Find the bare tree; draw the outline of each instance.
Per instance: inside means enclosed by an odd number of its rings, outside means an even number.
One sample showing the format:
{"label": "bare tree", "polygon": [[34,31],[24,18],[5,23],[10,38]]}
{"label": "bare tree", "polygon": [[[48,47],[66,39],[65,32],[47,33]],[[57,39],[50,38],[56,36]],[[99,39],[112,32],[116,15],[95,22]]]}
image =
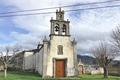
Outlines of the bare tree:
{"label": "bare tree", "polygon": [[98,46],[96,46],[90,50],[92,51],[93,55],[96,59],[98,63],[102,68],[103,66],[104,72],[104,78],[107,78],[108,76],[108,69],[107,69],[109,65],[110,62],[115,58],[116,54],[114,48],[115,47],[113,47],[109,44],[108,44],[105,42],[103,42],[101,41]]}
{"label": "bare tree", "polygon": [[117,52],[120,52],[120,26],[117,26],[119,27],[115,27],[117,28],[112,31],[112,35],[111,36],[113,40],[112,39],[112,44],[113,42],[115,49],[116,47]]}
{"label": "bare tree", "polygon": [[4,76],[6,79],[7,75],[7,70],[8,66],[16,53],[20,50],[21,47],[17,45],[12,46],[14,47],[8,46],[6,46],[5,49],[1,49],[0,54],[0,60],[2,63],[4,67]]}

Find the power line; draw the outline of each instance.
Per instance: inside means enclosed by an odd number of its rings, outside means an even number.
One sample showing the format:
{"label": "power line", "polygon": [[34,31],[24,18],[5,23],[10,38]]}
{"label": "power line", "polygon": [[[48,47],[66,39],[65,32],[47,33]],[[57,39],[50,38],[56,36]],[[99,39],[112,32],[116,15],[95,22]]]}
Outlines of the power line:
{"label": "power line", "polygon": [[[69,7],[78,6],[91,5],[96,4],[100,4],[113,2],[120,1],[120,0],[107,0],[109,1],[99,2],[87,3],[81,4],[81,3],[74,5],[61,6],[61,8],[65,8]],[[51,8],[46,8],[36,9],[24,10],[17,11],[5,12],[0,13],[1,14],[5,14],[16,13],[25,12],[38,11],[42,10],[55,9],[60,7],[49,7]]]}
{"label": "power line", "polygon": [[[67,10],[65,12],[77,11],[84,10],[92,10],[96,9],[109,8],[120,7],[120,5],[110,5],[112,6],[107,6],[97,7],[93,7],[80,9]],[[20,16],[25,16],[34,15],[47,14],[56,13],[54,12],[45,12],[41,13],[34,13],[24,14],[12,15],[8,15],[0,16],[1,17],[7,17]]]}
{"label": "power line", "polygon": [[75,11],[86,10],[91,10],[98,9],[109,8],[120,7],[120,5],[110,5],[112,6],[108,6],[96,7],[87,8],[81,9],[77,9],[73,10],[75,9],[71,10],[66,10],[65,12]]}
{"label": "power line", "polygon": [[24,14],[12,15],[8,15],[0,16],[1,17],[6,17],[19,16],[25,16],[34,15],[47,14],[56,13],[54,12],[45,12],[41,13],[32,13]]}

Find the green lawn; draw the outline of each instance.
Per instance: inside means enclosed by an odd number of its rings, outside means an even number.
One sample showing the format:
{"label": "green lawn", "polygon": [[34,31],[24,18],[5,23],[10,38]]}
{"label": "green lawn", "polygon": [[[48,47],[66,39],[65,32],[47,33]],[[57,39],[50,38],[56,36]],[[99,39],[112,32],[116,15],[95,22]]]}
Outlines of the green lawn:
{"label": "green lawn", "polygon": [[3,72],[0,72],[0,80],[36,80],[40,80],[41,77],[38,75],[34,73],[26,72],[19,72],[11,71],[13,72],[8,72],[7,78],[5,79],[4,78]]}
{"label": "green lawn", "polygon": [[81,75],[80,78],[80,80],[120,80],[120,77],[113,76],[109,76],[109,78],[108,79],[104,79],[103,76],[104,75]]}
{"label": "green lawn", "polygon": [[[29,72],[15,72],[16,71],[8,72],[8,75],[6,79],[4,79],[3,72],[0,72],[0,80],[42,80],[41,76],[38,75],[38,74],[35,74],[35,73],[29,73]],[[66,77],[66,78],[61,78],[62,80],[120,80],[120,77],[115,77],[115,76],[109,76],[109,78],[108,79],[104,79],[102,75],[82,75],[80,77]],[[47,80],[56,80],[56,79],[51,78],[51,79],[47,79]],[[45,78],[44,80],[46,80]],[[58,79],[57,80],[58,80]]]}

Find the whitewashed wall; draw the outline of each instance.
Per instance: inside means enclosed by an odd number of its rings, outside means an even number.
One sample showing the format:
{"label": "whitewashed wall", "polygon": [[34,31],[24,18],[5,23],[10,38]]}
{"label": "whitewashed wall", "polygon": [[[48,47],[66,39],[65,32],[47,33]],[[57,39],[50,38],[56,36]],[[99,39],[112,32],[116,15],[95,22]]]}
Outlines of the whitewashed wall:
{"label": "whitewashed wall", "polygon": [[3,70],[4,70],[4,66],[0,65],[0,71]]}
{"label": "whitewashed wall", "polygon": [[[53,58],[60,59],[66,59],[67,57],[67,73],[66,71],[68,77],[69,76],[74,76],[75,75],[74,66],[74,55],[73,57],[74,53],[74,47],[73,47],[71,42],[70,37],[66,36],[52,36],[52,39],[50,41],[50,53],[48,53],[49,55],[48,56],[47,71],[47,76],[54,76],[53,71]],[[63,55],[58,55],[57,52],[57,46],[59,45],[63,45]]]}
{"label": "whitewashed wall", "polygon": [[34,69],[34,59],[33,52],[25,52],[24,55],[24,68],[25,70]]}
{"label": "whitewashed wall", "polygon": [[37,53],[35,55],[35,65],[36,65],[35,69],[38,73],[42,75],[43,67],[42,69],[43,61],[43,48],[41,48],[41,50]]}

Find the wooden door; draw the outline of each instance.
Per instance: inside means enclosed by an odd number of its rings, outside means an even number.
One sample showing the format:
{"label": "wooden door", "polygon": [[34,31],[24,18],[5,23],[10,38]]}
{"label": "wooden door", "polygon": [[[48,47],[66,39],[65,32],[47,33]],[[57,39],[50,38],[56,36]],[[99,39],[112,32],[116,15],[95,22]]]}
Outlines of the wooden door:
{"label": "wooden door", "polygon": [[55,71],[55,77],[65,77],[65,60],[56,60]]}

